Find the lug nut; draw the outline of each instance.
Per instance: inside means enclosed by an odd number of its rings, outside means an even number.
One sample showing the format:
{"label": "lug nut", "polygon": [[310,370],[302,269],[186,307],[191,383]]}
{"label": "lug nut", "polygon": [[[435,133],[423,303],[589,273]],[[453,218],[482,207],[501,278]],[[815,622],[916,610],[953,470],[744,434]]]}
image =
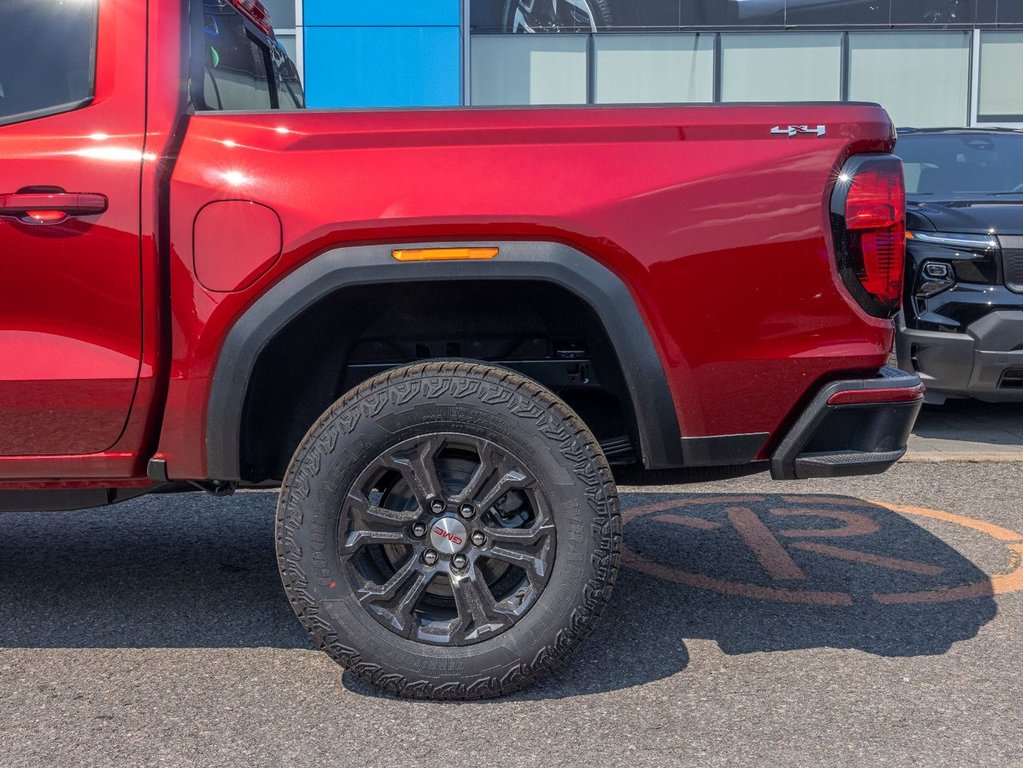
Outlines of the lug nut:
{"label": "lug nut", "polygon": [[468,558],[462,554],[458,554],[452,559],[452,563],[455,568],[460,570],[465,568],[468,563]]}
{"label": "lug nut", "polygon": [[471,539],[472,543],[476,546],[483,546],[486,541],[485,535],[481,532],[476,532],[472,534]]}
{"label": "lug nut", "polygon": [[463,519],[470,519],[474,516],[476,512],[474,506],[467,503],[460,506],[459,513]]}
{"label": "lug nut", "polygon": [[438,562],[439,556],[437,552],[433,550],[427,550],[423,555],[423,559],[424,563],[431,566],[436,564]]}
{"label": "lug nut", "polygon": [[413,535],[417,538],[423,538],[426,534],[427,530],[426,526],[422,523],[415,523],[412,528]]}
{"label": "lug nut", "polygon": [[444,501],[440,499],[434,499],[431,503],[431,510],[436,514],[440,514],[444,512],[446,508],[446,505]]}

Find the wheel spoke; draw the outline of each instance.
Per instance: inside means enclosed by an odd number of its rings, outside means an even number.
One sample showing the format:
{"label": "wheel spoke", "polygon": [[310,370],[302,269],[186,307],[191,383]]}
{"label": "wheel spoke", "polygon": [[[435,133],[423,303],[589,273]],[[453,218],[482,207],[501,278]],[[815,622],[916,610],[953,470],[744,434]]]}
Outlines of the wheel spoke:
{"label": "wheel spoke", "polygon": [[530,528],[505,528],[488,526],[484,530],[490,541],[503,544],[512,547],[523,547],[535,544],[541,539],[554,533],[555,528],[552,523],[534,525]]}
{"label": "wheel spoke", "polygon": [[374,530],[379,527],[392,528],[408,525],[416,519],[418,514],[417,510],[407,511],[389,510],[372,504],[363,493],[354,490],[348,495],[349,509],[354,519],[355,527],[370,530]]}
{"label": "wheel spoke", "polygon": [[510,627],[515,620],[515,616],[498,607],[480,571],[474,567],[468,574],[453,578],[451,583],[459,617],[458,625],[452,630],[452,638],[463,641],[474,641],[484,636]]}
{"label": "wheel spoke", "polygon": [[509,458],[488,441],[480,440],[475,444],[480,462],[470,479],[457,498],[458,502],[473,501],[480,512],[488,511],[502,496],[512,490],[527,488],[533,483],[523,470],[511,462]]}
{"label": "wheel spoke", "polygon": [[416,623],[413,610],[435,574],[434,571],[422,568],[417,558],[412,557],[389,579],[382,585],[365,583],[357,592],[359,601],[386,620],[396,631],[405,636],[411,635]]}
{"label": "wheel spoke", "polygon": [[348,496],[349,526],[341,550],[342,555],[349,556],[365,546],[380,545],[401,545],[411,543],[407,530],[403,530],[416,519],[416,512],[400,512],[385,509],[371,503],[364,493],[353,490]]}
{"label": "wheel spoke", "polygon": [[544,545],[539,553],[534,554],[524,550],[512,549],[505,547],[493,547],[487,551],[487,557],[504,562],[523,569],[530,584],[534,586],[541,586],[548,575],[548,564],[543,556],[548,548]]}
{"label": "wheel spoke", "polygon": [[368,530],[363,529],[351,531],[346,537],[340,551],[343,556],[350,556],[363,547],[377,545],[404,545],[409,543],[409,539],[405,532]]}
{"label": "wheel spoke", "polygon": [[443,488],[438,477],[436,463],[437,456],[444,445],[442,436],[434,436],[422,440],[412,449],[402,454],[387,457],[383,460],[385,465],[400,472],[412,491],[423,510],[429,509],[430,502],[434,499],[443,498],[444,494]]}
{"label": "wheel spoke", "polygon": [[491,545],[485,552],[488,557],[523,569],[530,584],[535,587],[542,588],[544,582],[549,575],[551,564],[550,557],[555,529],[552,523],[537,523],[528,529],[512,528],[486,527],[485,532]]}

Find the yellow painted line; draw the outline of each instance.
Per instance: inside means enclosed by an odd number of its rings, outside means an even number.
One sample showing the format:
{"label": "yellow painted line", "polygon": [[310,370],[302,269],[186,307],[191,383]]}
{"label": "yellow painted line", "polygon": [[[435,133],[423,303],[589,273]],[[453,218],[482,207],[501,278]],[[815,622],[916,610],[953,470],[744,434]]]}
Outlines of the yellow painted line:
{"label": "yellow painted line", "polygon": [[852,596],[846,593],[803,590],[769,587],[725,580],[677,570],[649,560],[629,549],[624,549],[622,558],[623,564],[632,569],[664,580],[696,588],[733,596],[777,602],[839,606],[852,606],[854,602]]}
{"label": "yellow painted line", "polygon": [[700,518],[676,514],[663,514],[652,517],[654,521],[702,530],[714,530],[722,528],[722,524]]}
{"label": "yellow painted line", "polygon": [[[1011,556],[1009,570],[971,583],[911,592],[872,594],[872,600],[883,605],[950,602],[1023,592],[1023,534],[1000,526],[953,513],[906,505],[829,496],[809,497],[813,503],[889,509],[897,513],[943,521],[976,531],[1004,543]],[[804,574],[753,509],[729,506],[767,501],[765,496],[720,495],[689,498],[671,497],[648,504],[622,510],[623,522],[671,510],[680,510],[674,514],[658,514],[653,520],[706,530],[725,528],[722,524],[679,513],[689,507],[719,504],[724,507],[732,526],[768,572],[777,579],[806,578]],[[624,544],[623,565],[645,574],[686,586],[733,596],[778,602],[851,607],[856,602],[850,593],[792,589],[739,582],[683,571],[652,561]],[[923,575],[938,575],[946,570],[939,566],[887,557],[810,541],[790,542],[787,547],[876,566]],[[876,533],[879,529],[875,522],[853,512],[815,509],[800,510],[782,509],[771,513],[816,515],[843,521],[847,527],[836,529],[787,530],[782,535],[822,537],[826,532],[835,537]],[[807,503],[808,497],[785,496],[786,503]]]}
{"label": "yellow painted line", "polygon": [[791,538],[836,538],[867,535],[879,532],[880,527],[875,521],[864,515],[852,512],[812,508],[804,509],[791,509],[779,508],[771,510],[771,514],[781,516],[793,516],[820,517],[837,520],[846,524],[841,528],[817,529],[787,529],[779,531],[779,535]]}
{"label": "yellow painted line", "polygon": [[901,513],[926,517],[952,523],[978,531],[998,540],[1009,542],[1023,541],[1023,534],[996,525],[971,518],[947,512],[912,506],[876,501],[870,503]]}
{"label": "yellow painted line", "polygon": [[806,575],[759,517],[754,510],[746,507],[731,507],[726,510],[729,520],[745,544],[754,554],[759,563],[775,580],[806,580]]}
{"label": "yellow painted line", "polygon": [[911,573],[919,575],[934,576],[940,575],[947,570],[943,567],[912,561],[893,558],[860,551],[837,547],[817,542],[801,542],[791,542],[790,547],[795,549],[824,555],[833,558],[875,566],[892,570]]}

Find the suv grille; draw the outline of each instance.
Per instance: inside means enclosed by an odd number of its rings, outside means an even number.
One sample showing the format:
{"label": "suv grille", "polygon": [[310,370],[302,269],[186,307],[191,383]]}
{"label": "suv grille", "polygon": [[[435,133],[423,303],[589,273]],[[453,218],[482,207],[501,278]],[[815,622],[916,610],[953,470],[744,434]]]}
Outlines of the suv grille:
{"label": "suv grille", "polygon": [[1017,368],[1005,370],[998,385],[1000,389],[1023,389],[1023,369]]}
{"label": "suv grille", "polygon": [[1023,236],[1001,236],[999,239],[1002,245],[1005,283],[1011,291],[1023,293]]}

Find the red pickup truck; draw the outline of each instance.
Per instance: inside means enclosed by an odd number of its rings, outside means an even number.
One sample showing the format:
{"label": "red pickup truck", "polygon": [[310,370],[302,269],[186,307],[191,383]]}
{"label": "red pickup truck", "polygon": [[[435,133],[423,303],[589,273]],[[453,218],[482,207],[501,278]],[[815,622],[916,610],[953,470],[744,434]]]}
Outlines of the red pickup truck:
{"label": "red pickup truck", "polygon": [[400,696],[477,699],[517,690],[559,665],[591,630],[608,600],[619,563],[621,528],[614,476],[663,477],[658,471],[702,467],[769,469],[777,479],[882,472],[902,455],[923,394],[918,377],[887,368],[904,267],[904,187],[892,123],[875,104],[422,111],[305,111],[297,71],[276,40],[263,6],[249,0],[3,0],[0,17],[0,509],[60,510],[99,506],[154,492],[281,486],[276,545],[286,593],[316,643],[360,677]]}

